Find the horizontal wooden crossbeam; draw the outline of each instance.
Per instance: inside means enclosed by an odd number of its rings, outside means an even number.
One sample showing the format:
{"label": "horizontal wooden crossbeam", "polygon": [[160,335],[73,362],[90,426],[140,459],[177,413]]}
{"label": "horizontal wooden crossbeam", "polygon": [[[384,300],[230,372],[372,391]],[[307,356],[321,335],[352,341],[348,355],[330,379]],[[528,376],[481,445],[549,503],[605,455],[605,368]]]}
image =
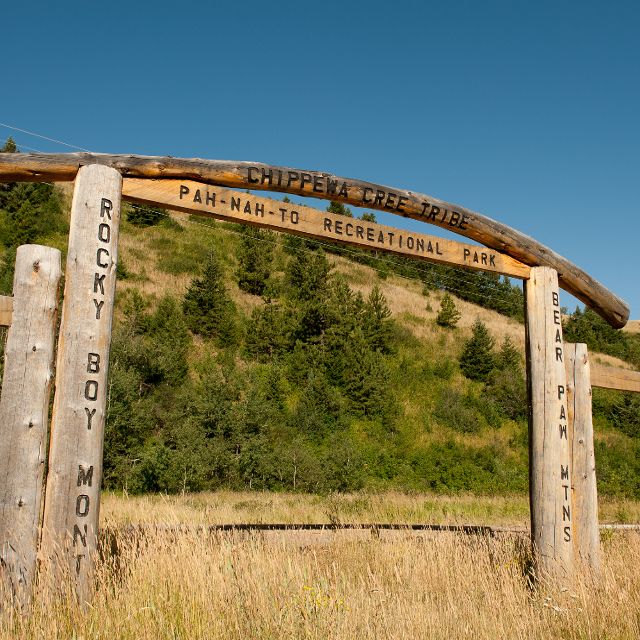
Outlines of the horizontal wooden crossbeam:
{"label": "horizontal wooden crossbeam", "polygon": [[128,201],[157,204],[170,209],[188,212],[224,220],[244,223],[326,241],[416,258],[422,260],[503,274],[523,279],[529,278],[530,267],[506,255],[481,247],[320,211],[311,207],[289,203],[187,180],[156,180],[127,178],[123,182],[123,198]]}
{"label": "horizontal wooden crossbeam", "polygon": [[616,368],[608,367],[592,363],[591,366],[591,385],[595,387],[625,391],[640,393],[640,372]]}
{"label": "horizontal wooden crossbeam", "polygon": [[11,325],[13,310],[13,297],[9,296],[0,296],[0,326],[4,326],[7,327]]}
{"label": "horizontal wooden crossbeam", "polygon": [[[76,153],[72,154],[0,154],[0,181],[55,181],[74,180],[79,168],[89,164],[103,164],[116,168],[126,177],[194,180],[214,185],[255,190],[275,191],[331,200],[417,219],[463,235],[530,266],[549,266],[558,272],[560,286],[593,309],[613,326],[619,329],[625,325],[629,316],[629,309],[626,303],[577,266],[534,239],[504,224],[466,208],[420,193],[337,176],[324,172],[286,168],[261,163],[145,156]],[[559,215],[559,211],[551,210],[546,215]]]}

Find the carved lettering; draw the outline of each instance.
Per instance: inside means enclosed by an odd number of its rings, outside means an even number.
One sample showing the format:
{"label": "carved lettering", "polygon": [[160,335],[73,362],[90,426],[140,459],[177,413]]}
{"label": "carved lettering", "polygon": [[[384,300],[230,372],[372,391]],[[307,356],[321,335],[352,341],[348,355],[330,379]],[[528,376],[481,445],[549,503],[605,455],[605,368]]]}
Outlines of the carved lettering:
{"label": "carved lettering", "polygon": [[84,494],[80,494],[77,498],[76,503],[76,509],[75,509],[77,517],[85,517],[88,515],[90,506],[90,499],[88,495]]}
{"label": "carved lettering", "polygon": [[104,281],[106,277],[106,274],[100,275],[95,272],[94,279],[94,290],[93,288],[94,293],[99,293],[104,295]]}
{"label": "carved lettering", "polygon": [[103,263],[101,259],[101,255],[106,255],[107,257],[110,255],[108,250],[103,248],[99,248],[97,251],[96,256],[96,265],[102,268],[106,268],[109,266],[109,262],[105,262]]}
{"label": "carved lettering", "polygon": [[101,312],[102,308],[104,305],[104,300],[102,301],[98,301],[98,300],[94,298],[93,301],[96,308],[96,318],[98,321],[101,317]]}
{"label": "carved lettering", "polygon": [[92,420],[97,410],[96,408],[90,411],[89,408],[85,407],[85,410],[87,418],[87,430],[91,430],[92,424]]}
{"label": "carved lettering", "polygon": [[85,523],[83,526],[84,534],[80,529],[77,524],[74,524],[73,535],[73,545],[77,547],[77,542],[79,538],[83,547],[87,547],[86,537],[87,539],[87,526]]}
{"label": "carved lettering", "polygon": [[80,464],[78,467],[77,486],[87,485],[90,487],[92,486],[92,482],[93,472],[94,467],[90,466],[88,470],[85,470]]}
{"label": "carved lettering", "polygon": [[111,238],[111,229],[109,225],[105,223],[101,223],[98,228],[98,239],[102,242],[109,243]]}
{"label": "carved lettering", "polygon": [[111,212],[113,208],[113,205],[112,201],[106,198],[102,198],[101,201],[100,217],[105,218],[105,215],[108,220],[111,220]]}
{"label": "carved lettering", "polygon": [[100,369],[100,355],[96,353],[92,353],[88,353],[87,372],[90,373],[99,373]]}
{"label": "carved lettering", "polygon": [[84,394],[85,399],[91,401],[96,401],[98,392],[98,382],[95,380],[88,380],[85,385],[85,389]]}

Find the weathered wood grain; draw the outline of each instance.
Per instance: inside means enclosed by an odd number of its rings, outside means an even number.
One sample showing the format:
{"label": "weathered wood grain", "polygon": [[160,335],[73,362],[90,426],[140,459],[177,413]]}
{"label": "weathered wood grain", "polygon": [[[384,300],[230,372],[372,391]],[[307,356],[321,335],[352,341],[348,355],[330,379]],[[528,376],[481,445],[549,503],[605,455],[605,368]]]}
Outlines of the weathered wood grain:
{"label": "weathered wood grain", "polygon": [[[385,211],[423,221],[460,234],[516,259],[530,266],[549,266],[557,271],[561,286],[593,309],[616,328],[624,327],[629,317],[629,309],[626,303],[577,266],[532,238],[504,224],[466,208],[424,194],[336,176],[324,172],[285,168],[259,163],[163,157],[77,153],[73,154],[0,154],[0,181],[62,181],[74,179],[79,167],[89,164],[102,164],[116,168],[124,177],[189,179],[215,185],[282,192],[339,201],[356,206]],[[558,216],[558,210],[549,210],[546,215]]]}
{"label": "weathered wood grain", "polygon": [[608,367],[593,363],[591,365],[591,386],[595,387],[640,393],[640,372]]}
{"label": "weathered wood grain", "polygon": [[77,176],[72,205],[69,244],[65,275],[65,289],[58,349],[56,381],[41,550],[45,560],[53,559],[53,575],[66,568],[75,579],[77,594],[82,602],[89,600],[98,526],[103,444],[107,389],[107,377],[115,288],[122,177],[117,170],[105,166],[91,165],[82,168]]}
{"label": "weathered wood grain", "polygon": [[35,245],[25,245],[18,248],[15,262],[13,321],[8,331],[5,353],[5,364],[0,407],[0,566],[4,585],[24,609],[29,605],[35,572],[42,502],[43,479],[46,459],[49,399],[53,380],[54,349],[59,285],[61,274],[61,253],[56,249]]}
{"label": "weathered wood grain", "polygon": [[600,570],[601,553],[598,520],[598,505],[592,412],[592,399],[588,350],[585,344],[565,343],[565,360],[567,376],[567,401],[569,412],[569,445],[571,452],[571,475],[572,481],[574,550],[576,557],[596,577]]}
{"label": "weathered wood grain", "polygon": [[302,205],[296,205],[192,181],[140,179],[126,178],[123,182],[123,199],[134,202],[158,204],[169,209],[194,213],[218,219],[244,223],[322,240],[406,256],[436,263],[441,263],[508,275],[523,279],[528,278],[530,267],[498,252],[481,247],[350,218],[333,214]]}
{"label": "weathered wood grain", "polygon": [[11,322],[13,310],[13,296],[0,296],[0,326],[4,326],[7,327],[11,325]]}
{"label": "weathered wood grain", "polygon": [[534,267],[525,285],[526,315],[526,341],[529,399],[529,444],[531,527],[532,541],[537,572],[540,578],[567,579],[573,572],[573,541],[571,511],[571,465],[568,434],[566,379],[557,275],[553,269],[546,267]]}

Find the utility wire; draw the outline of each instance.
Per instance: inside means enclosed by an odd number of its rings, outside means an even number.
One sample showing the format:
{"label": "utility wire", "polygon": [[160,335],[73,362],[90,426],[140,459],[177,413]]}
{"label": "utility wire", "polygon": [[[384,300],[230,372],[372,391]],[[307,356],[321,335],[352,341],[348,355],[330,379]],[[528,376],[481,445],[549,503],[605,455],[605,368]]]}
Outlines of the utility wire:
{"label": "utility wire", "polygon": [[62,145],[66,147],[90,153],[91,151],[87,149],[71,144],[46,136],[24,129],[0,122],[0,126],[4,127],[11,130],[17,131],[58,144]]}

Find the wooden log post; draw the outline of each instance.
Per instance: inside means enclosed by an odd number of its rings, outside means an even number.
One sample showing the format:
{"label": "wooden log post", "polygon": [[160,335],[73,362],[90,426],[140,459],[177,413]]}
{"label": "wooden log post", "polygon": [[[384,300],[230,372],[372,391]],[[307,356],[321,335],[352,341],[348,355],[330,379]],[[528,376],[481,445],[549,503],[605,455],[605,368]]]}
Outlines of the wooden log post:
{"label": "wooden log post", "polygon": [[54,559],[49,565],[56,577],[68,572],[74,581],[76,592],[81,602],[90,600],[94,558],[97,540],[108,366],[115,288],[122,179],[119,171],[105,166],[90,165],[80,169],[76,181],[72,205],[68,255],[65,277],[65,291],[58,349],[56,382],[41,551],[44,559]]}
{"label": "wooden log post", "polygon": [[56,249],[35,245],[23,245],[18,248],[16,256],[11,324],[7,337],[0,409],[0,564],[4,586],[17,604],[24,608],[30,604],[36,562],[42,510],[43,479],[46,459],[49,401],[53,378],[55,335],[59,284],[61,276],[61,253]]}
{"label": "wooden log post", "polygon": [[600,569],[600,539],[598,521],[598,506],[592,412],[592,394],[590,376],[590,368],[587,345],[582,343],[574,344],[566,343],[565,353],[567,376],[567,397],[569,420],[569,443],[571,454],[572,467],[573,511],[572,515],[575,553],[584,568],[597,577]]}
{"label": "wooden log post", "polygon": [[529,452],[531,527],[532,542],[537,576],[542,579],[562,580],[570,577],[573,572],[573,541],[571,503],[571,465],[568,435],[567,390],[557,272],[549,267],[536,267],[531,269],[530,279],[525,283],[526,318],[527,376],[529,396]]}

